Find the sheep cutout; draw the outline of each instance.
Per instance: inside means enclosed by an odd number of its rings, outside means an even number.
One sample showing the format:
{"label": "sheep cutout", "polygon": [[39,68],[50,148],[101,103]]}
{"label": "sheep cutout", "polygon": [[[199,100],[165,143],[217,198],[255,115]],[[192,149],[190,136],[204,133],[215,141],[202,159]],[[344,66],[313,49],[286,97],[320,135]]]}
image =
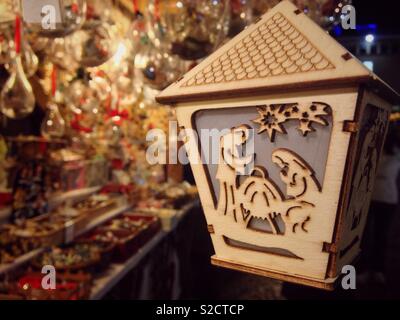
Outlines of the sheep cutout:
{"label": "sheep cutout", "polygon": [[[220,183],[220,192],[217,211],[227,216],[232,216],[237,223],[241,223],[247,228],[251,228],[250,223],[253,219],[267,221],[271,234],[282,235],[287,232],[295,234],[299,231],[308,232],[307,224],[311,219],[311,214],[315,206],[312,202],[312,196],[317,192],[321,192],[321,187],[316,179],[314,170],[295,152],[283,148],[274,150],[272,154],[272,162],[280,168],[280,178],[286,186],[286,197],[269,175],[267,169],[261,166],[254,167],[250,175],[243,177],[250,164],[254,164],[255,154],[241,156],[238,147],[243,147],[251,136],[251,128],[245,124],[234,128],[220,139],[220,160],[216,176]],[[278,217],[282,217],[285,229],[280,228],[277,222]]]}

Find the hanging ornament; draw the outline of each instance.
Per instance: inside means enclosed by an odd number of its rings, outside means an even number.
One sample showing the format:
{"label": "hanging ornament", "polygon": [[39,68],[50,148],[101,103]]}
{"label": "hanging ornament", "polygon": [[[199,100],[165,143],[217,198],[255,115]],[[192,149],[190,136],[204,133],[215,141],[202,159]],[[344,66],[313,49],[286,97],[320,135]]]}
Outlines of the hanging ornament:
{"label": "hanging ornament", "polygon": [[42,136],[48,139],[54,139],[63,137],[65,132],[65,122],[57,106],[58,105],[51,101],[47,107],[48,109],[46,115],[42,123],[41,128],[41,132]]}
{"label": "hanging ornament", "polygon": [[228,37],[232,38],[243,30],[247,26],[251,24],[253,19],[253,15],[251,3],[251,0],[231,0],[231,15],[229,28]]}
{"label": "hanging ornament", "polygon": [[[89,74],[80,68],[77,78],[70,83],[64,95],[66,106],[71,112],[70,127],[79,134],[91,134],[96,132],[103,108],[111,103],[110,98],[111,91],[108,85],[104,81],[98,80],[102,78],[98,75],[94,77]],[[105,92],[100,88],[105,88],[106,92]]]}
{"label": "hanging ornament", "polygon": [[97,100],[106,105],[109,105],[113,94],[111,86],[111,79],[108,77],[106,73],[100,70],[96,71],[94,71],[90,73],[89,87],[92,89]]}
{"label": "hanging ornament", "polygon": [[[353,3],[351,0],[291,0],[295,5],[312,19],[318,24],[325,29],[328,30],[340,21],[341,10],[343,6]],[[263,14],[276,5],[281,1],[279,0],[252,0],[252,4],[254,16],[257,17]]]}
{"label": "hanging ornament", "polygon": [[84,77],[88,77],[85,73],[81,71],[76,79],[71,82],[67,89],[65,93],[65,100],[67,107],[71,109],[74,113],[79,114],[89,112],[93,112],[93,110],[98,110],[99,102],[96,98],[96,93],[93,89],[89,84],[89,80]]}
{"label": "hanging ornament", "polygon": [[38,23],[28,22],[25,23],[28,30],[41,36],[46,37],[55,38],[60,37],[64,37],[68,35],[81,28],[85,20],[87,9],[86,0],[59,0],[58,2],[60,6],[60,14],[59,20],[54,26],[47,28],[43,28],[42,23]]}
{"label": "hanging ornament", "polygon": [[[116,88],[120,93],[121,105],[131,105],[136,103],[143,89],[143,79],[140,70],[135,69],[135,64],[136,56],[138,56],[138,61],[143,58],[151,45],[147,28],[148,26],[148,22],[147,15],[144,15],[139,11],[138,0],[132,0],[133,10],[135,12],[135,16],[128,30],[127,35],[128,43],[125,45],[127,49],[126,51],[125,58],[120,63],[115,58],[121,49],[118,48],[117,53],[114,57],[115,65],[120,65],[114,81],[116,84]],[[143,63],[138,64],[143,68]]]}
{"label": "hanging ornament", "polygon": [[28,78],[32,77],[37,71],[38,70],[39,60],[38,58],[27,41],[24,41],[22,47],[23,51],[21,53],[23,66],[25,71]]}
{"label": "hanging ornament", "polygon": [[106,0],[87,0],[87,17],[82,29],[71,36],[71,44],[73,48],[71,52],[72,56],[81,67],[96,67],[101,65],[110,59],[115,52],[117,46],[116,35],[116,26],[111,17],[111,11],[112,5],[110,1]]}
{"label": "hanging ornament", "polygon": [[[38,58],[27,41],[21,39],[21,60],[24,72],[29,79],[31,77],[37,72],[39,64],[39,60]],[[7,63],[6,62],[5,67],[10,73],[13,66],[13,64],[12,63]]]}
{"label": "hanging ornament", "polygon": [[123,136],[123,131],[121,127],[124,121],[129,119],[129,112],[125,109],[120,109],[120,100],[118,100],[115,106],[108,109],[104,118],[105,128],[104,127],[105,138],[109,146],[119,146],[121,140]]}
{"label": "hanging ornament", "polygon": [[163,47],[156,47],[155,45],[151,45],[144,48],[143,51],[138,53],[135,58],[135,66],[140,72],[143,83],[156,90],[162,90],[175,81],[184,73],[184,62],[176,55],[171,54]]}
{"label": "hanging ornament", "polygon": [[157,0],[150,6],[150,10],[155,18],[149,32],[149,37],[145,43],[141,47],[135,56],[135,67],[138,72],[135,81],[138,80],[142,82],[145,86],[155,90],[161,90],[165,88],[180,77],[184,71],[184,62],[178,57],[180,56],[171,53],[169,44],[170,42],[160,23],[159,13],[160,11],[160,2]]}
{"label": "hanging ornament", "polygon": [[71,36],[63,38],[57,38],[51,39],[48,46],[46,50],[46,54],[49,60],[60,68],[72,72],[78,68],[78,64],[72,57],[72,53],[74,49],[73,44],[71,40]]}
{"label": "hanging ornament", "polygon": [[91,21],[84,25],[83,29],[75,33],[72,40],[74,49],[72,52],[74,59],[83,67],[96,67],[106,62],[112,57],[116,50],[115,31],[115,26],[106,22],[98,21]]}
{"label": "hanging ornament", "polygon": [[[6,69],[11,73],[10,69],[13,65],[10,61],[15,58],[16,53],[16,49],[15,36],[13,40],[12,34],[15,34],[15,23],[12,27],[12,23],[8,22],[5,24],[0,23],[0,63],[4,63]],[[32,77],[38,69],[39,60],[35,53],[34,53],[25,36],[26,33],[21,31],[24,29],[21,29],[20,42],[20,49],[21,59],[24,71],[28,78]]]}
{"label": "hanging ornament", "polygon": [[167,0],[163,1],[157,0],[150,0],[149,9],[149,34],[160,35],[160,30],[165,33],[164,38],[171,44],[173,53],[177,54],[182,58],[186,60],[195,60],[203,58],[213,52],[226,36],[229,26],[229,0],[203,0],[199,1],[187,0]]}
{"label": "hanging ornament", "polygon": [[65,133],[65,122],[60,112],[57,104],[55,103],[57,87],[57,73],[56,68],[57,67],[53,66],[52,77],[51,75],[52,85],[52,98],[50,102],[47,107],[46,115],[42,123],[41,128],[41,132],[42,136],[48,139],[53,139],[62,138]]}
{"label": "hanging ornament", "polygon": [[21,24],[20,17],[16,15],[15,24],[15,50],[16,56],[12,61],[11,73],[1,92],[1,96],[0,105],[2,113],[8,117],[14,119],[24,118],[32,112],[35,106],[35,99],[32,88],[27,78],[23,69],[20,52],[21,48]]}
{"label": "hanging ornament", "polygon": [[139,10],[138,4],[138,0],[133,0],[133,9],[135,16],[129,28],[126,36],[130,42],[131,49],[131,53],[133,56],[140,51],[140,48],[148,43],[148,37],[146,27],[147,22],[145,17]]}

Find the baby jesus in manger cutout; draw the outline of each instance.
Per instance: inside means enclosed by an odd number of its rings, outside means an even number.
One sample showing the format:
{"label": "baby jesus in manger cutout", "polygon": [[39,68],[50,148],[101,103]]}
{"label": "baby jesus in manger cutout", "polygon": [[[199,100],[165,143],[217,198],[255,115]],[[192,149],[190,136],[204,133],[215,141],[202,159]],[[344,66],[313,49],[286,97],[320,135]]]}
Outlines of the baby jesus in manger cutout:
{"label": "baby jesus in manger cutout", "polygon": [[[272,160],[280,169],[280,177],[286,186],[286,197],[272,179],[270,178],[266,169],[257,165],[244,179],[240,179],[250,165],[254,164],[255,154],[242,156],[239,151],[246,143],[250,136],[250,126],[242,125],[231,129],[230,133],[223,136],[220,141],[220,159],[216,176],[220,184],[220,191],[217,212],[234,218],[235,222],[242,223],[249,229],[252,219],[264,220],[270,225],[270,233],[277,234],[308,232],[307,224],[311,219],[314,205],[310,196],[316,191],[320,192],[321,188],[315,176],[314,170],[297,154],[290,150],[281,148],[273,151]],[[276,223],[279,216],[284,221],[284,230]]]}

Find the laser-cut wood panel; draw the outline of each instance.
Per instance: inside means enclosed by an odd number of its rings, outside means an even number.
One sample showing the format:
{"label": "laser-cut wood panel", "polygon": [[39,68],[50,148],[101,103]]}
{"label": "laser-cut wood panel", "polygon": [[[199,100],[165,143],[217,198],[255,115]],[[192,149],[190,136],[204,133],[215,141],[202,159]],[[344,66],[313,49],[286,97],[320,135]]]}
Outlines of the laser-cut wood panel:
{"label": "laser-cut wood panel", "polygon": [[220,83],[257,78],[264,78],[274,76],[308,72],[320,70],[335,69],[334,65],[314,46],[307,39],[284,15],[278,12],[272,16],[238,43],[197,73],[187,81],[182,84],[181,87],[190,87],[203,84]]}
{"label": "laser-cut wood panel", "polygon": [[[231,132],[220,139],[231,141],[234,134],[247,138],[250,126],[256,135],[267,137],[256,144],[257,162],[267,164],[259,158],[265,157],[265,150],[270,149],[268,164],[257,168],[238,181],[235,171],[242,168],[233,168],[223,161],[218,164],[218,169],[213,171],[201,162],[191,164],[199,190],[208,225],[212,226],[212,238],[216,254],[212,261],[222,260],[235,262],[274,272],[283,272],[287,274],[296,274],[299,279],[312,279],[324,286],[333,279],[326,279],[326,275],[330,254],[323,251],[323,243],[332,241],[337,208],[347,153],[342,151],[349,146],[351,133],[343,132],[343,122],[354,117],[358,90],[349,88],[345,90],[336,90],[304,92],[300,96],[291,93],[259,97],[183,104],[177,107],[177,115],[180,126],[198,129],[195,123],[201,123],[198,115],[207,116],[207,112],[218,112],[222,108],[232,115],[236,109],[246,117],[241,119],[238,114],[234,119],[243,120],[233,127],[232,122],[228,123],[225,115],[217,115],[215,120],[229,127]],[[298,128],[299,120],[295,118],[284,122],[285,127],[294,126],[287,134],[277,134],[273,143],[264,131],[257,134],[259,126],[251,120],[258,115],[257,108],[264,105],[311,105],[315,101],[321,101],[326,109],[324,121],[314,124],[314,131],[305,136]],[[324,169],[317,180],[313,167],[304,158],[310,159],[310,153],[301,154],[302,148],[293,151],[286,140],[297,138],[303,141],[321,138],[317,134],[327,129],[332,132],[323,142],[327,148],[318,147],[327,153],[327,160],[322,164],[318,164]],[[219,188],[217,193],[212,187],[214,178],[218,178]],[[297,184],[292,184],[293,176],[298,177]],[[224,160],[222,148],[219,157]],[[215,205],[213,192],[218,200]],[[250,161],[244,158],[242,165]],[[313,151],[303,147],[304,151]],[[235,155],[234,151],[226,154]]]}
{"label": "laser-cut wood panel", "polygon": [[[186,129],[194,129],[200,137],[203,128],[223,131],[211,153],[218,159],[216,164],[201,161],[210,146],[203,140],[191,142],[196,145],[191,150],[191,164],[215,251],[211,263],[224,267],[331,290],[339,277],[342,266],[353,262],[360,250],[359,246],[366,220],[374,177],[386,131],[391,103],[399,103],[399,95],[367,69],[325,32],[286,0],[265,14],[259,22],[249,27],[190,71],[179,81],[168,88],[157,97],[158,102],[175,104],[179,125]],[[252,138],[255,149],[243,156],[244,145]]]}
{"label": "laser-cut wood panel", "polygon": [[341,268],[355,259],[360,253],[360,248],[362,237],[366,222],[374,184],[375,176],[379,159],[381,154],[384,142],[382,138],[386,134],[391,105],[375,95],[365,91],[360,99],[359,114],[360,128],[352,144],[351,163],[348,170],[353,171],[346,192],[346,198],[340,219],[341,228],[336,235],[338,239],[338,262],[336,268],[336,272],[340,272]]}

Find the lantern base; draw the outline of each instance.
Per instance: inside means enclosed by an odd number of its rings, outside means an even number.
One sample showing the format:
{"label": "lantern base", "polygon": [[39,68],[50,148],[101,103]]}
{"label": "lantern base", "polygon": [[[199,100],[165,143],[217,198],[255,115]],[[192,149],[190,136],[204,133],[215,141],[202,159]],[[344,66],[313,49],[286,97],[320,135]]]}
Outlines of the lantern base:
{"label": "lantern base", "polygon": [[296,275],[291,275],[284,273],[280,273],[276,271],[272,271],[267,269],[263,269],[248,265],[243,264],[239,264],[226,259],[222,259],[214,255],[211,258],[211,263],[216,266],[230,269],[257,275],[271,278],[291,283],[304,285],[321,289],[329,291],[334,291],[338,278],[329,278],[324,280],[320,280],[316,279],[303,277]]}

